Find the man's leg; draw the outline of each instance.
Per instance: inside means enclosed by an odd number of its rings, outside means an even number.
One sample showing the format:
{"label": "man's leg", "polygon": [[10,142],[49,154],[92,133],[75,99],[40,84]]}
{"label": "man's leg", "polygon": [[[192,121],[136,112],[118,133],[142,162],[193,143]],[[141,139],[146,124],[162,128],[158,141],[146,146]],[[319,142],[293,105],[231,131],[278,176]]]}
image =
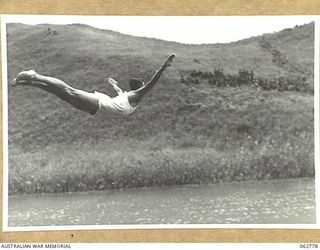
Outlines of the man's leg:
{"label": "man's leg", "polygon": [[57,96],[61,99],[72,105],[74,107],[82,111],[87,112],[91,114],[95,114],[99,107],[99,98],[92,93],[82,90],[76,89],[72,87],[60,80],[56,78],[41,75],[32,70],[33,71],[27,71],[21,72],[18,76],[14,81],[14,85],[24,85],[37,87],[44,90]]}
{"label": "man's leg", "polygon": [[136,90],[130,91],[128,94],[128,99],[130,104],[134,107],[138,105],[138,104],[146,93],[148,93],[157,82],[159,79],[161,75],[167,67],[171,66],[171,64],[175,56],[171,54],[155,73],[150,81],[140,88]]}

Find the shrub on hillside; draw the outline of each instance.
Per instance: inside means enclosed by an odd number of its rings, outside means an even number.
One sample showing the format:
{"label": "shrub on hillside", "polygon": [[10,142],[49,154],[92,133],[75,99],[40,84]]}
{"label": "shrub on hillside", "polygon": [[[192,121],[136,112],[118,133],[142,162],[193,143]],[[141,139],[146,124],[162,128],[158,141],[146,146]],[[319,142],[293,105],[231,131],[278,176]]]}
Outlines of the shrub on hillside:
{"label": "shrub on hillside", "polygon": [[297,91],[308,92],[313,91],[306,81],[306,77],[297,75],[293,75],[290,77],[272,77],[266,78],[260,77],[256,77],[252,70],[240,69],[237,75],[225,74],[223,69],[214,69],[214,72],[205,72],[198,70],[193,70],[189,72],[180,73],[180,82],[184,84],[199,84],[205,82],[210,86],[221,87],[235,87],[245,85],[251,85],[260,89],[265,90],[291,91],[292,90]]}

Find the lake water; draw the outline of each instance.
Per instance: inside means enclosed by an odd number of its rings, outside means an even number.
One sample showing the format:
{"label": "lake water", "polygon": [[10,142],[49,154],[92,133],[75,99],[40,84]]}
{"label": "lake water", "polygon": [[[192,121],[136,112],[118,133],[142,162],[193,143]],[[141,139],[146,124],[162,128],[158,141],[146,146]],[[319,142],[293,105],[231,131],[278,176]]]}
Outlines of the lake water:
{"label": "lake water", "polygon": [[314,179],[310,178],[232,183],[224,184],[175,186],[124,190],[102,191],[82,193],[27,195],[14,196],[9,198],[9,226],[40,226],[89,225],[158,224],[249,224],[256,223],[260,224],[277,223],[285,224],[292,223],[315,223],[315,196]]}

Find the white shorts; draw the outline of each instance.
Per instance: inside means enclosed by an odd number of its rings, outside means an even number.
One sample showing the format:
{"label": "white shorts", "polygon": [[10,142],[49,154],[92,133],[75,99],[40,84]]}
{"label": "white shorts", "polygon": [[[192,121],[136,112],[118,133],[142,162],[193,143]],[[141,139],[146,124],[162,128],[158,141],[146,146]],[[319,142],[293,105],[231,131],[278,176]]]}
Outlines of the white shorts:
{"label": "white shorts", "polygon": [[97,115],[106,111],[108,113],[113,112],[111,113],[116,113],[124,115],[128,115],[132,113],[136,110],[136,107],[132,107],[129,102],[128,99],[128,92],[124,91],[124,92],[117,96],[112,98],[105,94],[100,92],[95,91],[94,94],[95,95],[99,98],[99,108],[95,115]]}

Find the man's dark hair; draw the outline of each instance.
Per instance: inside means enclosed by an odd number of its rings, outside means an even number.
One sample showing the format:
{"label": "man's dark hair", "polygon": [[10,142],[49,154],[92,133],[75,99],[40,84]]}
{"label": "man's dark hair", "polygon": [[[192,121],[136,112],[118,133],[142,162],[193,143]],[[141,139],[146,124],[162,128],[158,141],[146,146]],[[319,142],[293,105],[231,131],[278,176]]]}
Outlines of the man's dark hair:
{"label": "man's dark hair", "polygon": [[133,78],[129,80],[130,89],[133,90],[139,89],[139,88],[143,86],[143,82],[139,79]]}

